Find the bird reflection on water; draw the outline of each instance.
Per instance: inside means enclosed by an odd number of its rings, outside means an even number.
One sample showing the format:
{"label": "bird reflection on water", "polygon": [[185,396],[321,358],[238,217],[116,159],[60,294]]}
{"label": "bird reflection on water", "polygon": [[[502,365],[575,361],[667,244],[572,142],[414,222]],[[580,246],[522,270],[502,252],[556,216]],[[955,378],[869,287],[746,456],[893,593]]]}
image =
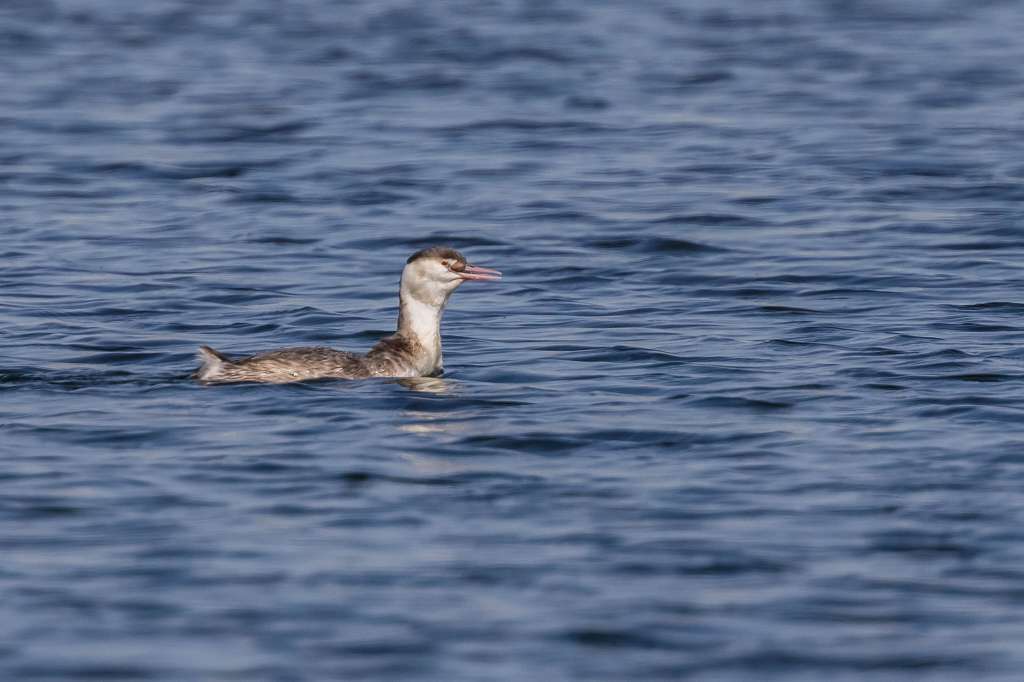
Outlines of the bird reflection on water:
{"label": "bird reflection on water", "polygon": [[413,391],[441,395],[455,395],[459,388],[457,382],[439,377],[411,377],[407,378],[397,379],[397,383]]}
{"label": "bird reflection on water", "polygon": [[[456,415],[452,410],[405,410],[401,412],[401,418],[410,420],[397,426],[399,430],[408,433],[425,434],[449,433],[462,429],[451,419]],[[459,394],[462,388],[457,382],[439,377],[414,377],[399,379],[395,382],[414,392],[453,397]]]}

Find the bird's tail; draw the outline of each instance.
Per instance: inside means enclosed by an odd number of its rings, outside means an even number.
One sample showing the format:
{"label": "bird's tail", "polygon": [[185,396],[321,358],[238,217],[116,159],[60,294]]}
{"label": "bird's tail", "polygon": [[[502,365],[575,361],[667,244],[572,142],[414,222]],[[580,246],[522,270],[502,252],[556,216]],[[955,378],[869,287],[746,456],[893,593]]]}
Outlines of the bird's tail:
{"label": "bird's tail", "polygon": [[215,380],[222,371],[225,365],[231,362],[230,358],[219,352],[205,345],[201,345],[198,350],[198,355],[202,364],[193,375],[196,380],[205,381]]}

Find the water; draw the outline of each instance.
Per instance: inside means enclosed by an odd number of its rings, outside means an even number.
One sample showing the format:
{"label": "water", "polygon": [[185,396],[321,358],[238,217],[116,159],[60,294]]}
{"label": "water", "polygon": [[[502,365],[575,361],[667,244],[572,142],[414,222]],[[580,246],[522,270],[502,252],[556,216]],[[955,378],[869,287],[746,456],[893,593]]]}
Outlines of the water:
{"label": "water", "polygon": [[[148,1],[6,1],[0,9],[0,196],[2,315],[0,338],[0,678],[14,680],[1018,680],[1024,661],[1024,396],[1024,117],[1024,10],[1019,3],[986,1],[394,2]],[[446,243],[507,274],[501,285],[469,283],[455,295],[445,321],[446,375],[441,380],[199,388],[188,379],[200,342],[233,354],[307,343],[361,350],[392,329],[398,272],[413,249]]]}

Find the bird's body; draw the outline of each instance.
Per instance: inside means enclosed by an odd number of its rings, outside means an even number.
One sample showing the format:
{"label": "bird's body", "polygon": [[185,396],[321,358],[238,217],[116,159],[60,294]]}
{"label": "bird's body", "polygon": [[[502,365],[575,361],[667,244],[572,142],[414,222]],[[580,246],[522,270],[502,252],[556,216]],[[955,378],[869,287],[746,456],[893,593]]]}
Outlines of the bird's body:
{"label": "bird's body", "polygon": [[412,377],[434,375],[436,371],[424,370],[418,361],[418,343],[397,333],[380,341],[365,355],[323,347],[303,347],[279,349],[237,360],[233,360],[206,346],[201,346],[199,352],[204,364],[197,373],[197,379],[209,383],[248,382],[284,383],[314,379],[360,379],[372,377]]}
{"label": "bird's body", "polygon": [[207,384],[246,382],[285,383],[315,379],[360,379],[374,377],[417,377],[438,375],[443,369],[440,330],[441,316],[451,294],[465,279],[500,280],[500,272],[468,265],[464,256],[453,250],[435,247],[418,252],[408,260],[401,279],[398,330],[381,340],[364,355],[322,347],[285,348],[234,360],[206,346],[200,346],[199,353],[202,364],[195,374],[196,379]]}

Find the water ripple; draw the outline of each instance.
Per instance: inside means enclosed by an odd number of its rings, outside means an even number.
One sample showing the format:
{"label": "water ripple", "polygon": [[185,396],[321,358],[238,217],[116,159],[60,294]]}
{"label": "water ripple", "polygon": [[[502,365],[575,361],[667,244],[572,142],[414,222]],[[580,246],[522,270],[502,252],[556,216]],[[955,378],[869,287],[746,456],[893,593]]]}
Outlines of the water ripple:
{"label": "water ripple", "polygon": [[[0,348],[0,541],[7,550],[0,571],[0,679],[817,680],[1019,679],[1024,458],[1019,435],[1024,352],[1021,215],[1021,7],[1003,2],[585,3],[581,2],[405,3],[226,3],[14,2],[0,4],[0,213],[4,224]],[[399,269],[412,250],[445,242],[507,275],[500,286],[463,286],[445,316],[445,376],[412,380],[203,387],[189,379],[200,342],[237,354],[306,343],[364,350],[394,327]]]}

